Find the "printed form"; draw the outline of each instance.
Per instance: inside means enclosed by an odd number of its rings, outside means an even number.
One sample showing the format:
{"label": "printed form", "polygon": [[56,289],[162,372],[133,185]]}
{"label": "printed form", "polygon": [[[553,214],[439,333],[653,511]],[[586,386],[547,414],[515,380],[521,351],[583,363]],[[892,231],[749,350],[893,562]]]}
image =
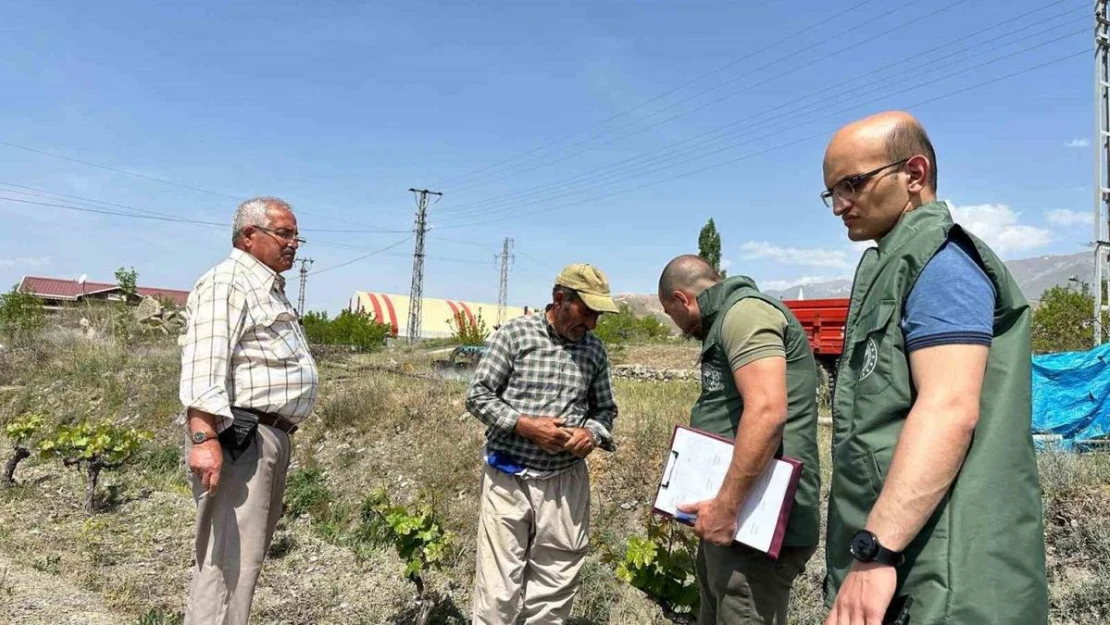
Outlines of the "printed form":
{"label": "printed form", "polygon": [[[677,517],[679,504],[691,503],[714,498],[719,490],[731,461],[734,447],[730,442],[687,427],[677,425],[654,505],[655,510]],[[754,485],[740,512],[736,541],[777,557],[783,530],[791,508],[801,464],[793,460],[773,459],[764,473]]]}

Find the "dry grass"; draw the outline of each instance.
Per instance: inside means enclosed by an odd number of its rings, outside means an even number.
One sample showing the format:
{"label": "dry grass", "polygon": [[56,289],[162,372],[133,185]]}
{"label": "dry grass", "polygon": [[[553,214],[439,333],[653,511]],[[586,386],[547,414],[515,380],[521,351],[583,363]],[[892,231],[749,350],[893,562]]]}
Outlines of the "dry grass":
{"label": "dry grass", "polygon": [[[418,379],[384,371],[382,365],[404,365],[427,373],[430,357],[404,349],[366,356],[329,357],[321,363],[324,382],[318,413],[295,437],[293,471],[319,470],[321,495],[305,515],[284,518],[255,596],[258,623],[402,623],[411,612],[413,587],[401,578],[402,564],[390,548],[351,542],[347,533],[360,501],[375,487],[385,486],[396,499],[430,498],[458,537],[458,548],[447,570],[430,575],[430,588],[445,599],[438,623],[458,622],[469,609],[483,426],[463,409],[464,383],[457,381]],[[184,479],[179,432],[171,423],[176,412],[177,349],[169,340],[145,341],[125,349],[110,341],[89,341],[71,332],[56,332],[51,340],[18,356],[0,357],[0,372],[10,376],[0,396],[0,422],[32,408],[60,421],[91,414],[145,424],[157,437],[132,466],[103,477],[110,509],[89,519],[80,509],[81,475],[31,459],[19,468],[23,486],[0,492],[0,557],[83,589],[102,602],[101,607],[133,623],[146,614],[172,615],[181,611],[189,576],[194,505]],[[620,410],[615,429],[618,451],[591,455],[593,552],[587,562],[575,611],[576,623],[626,625],[666,622],[654,604],[638,591],[620,583],[599,556],[606,547],[619,552],[627,536],[643,531],[671,430],[676,423],[685,423],[698,390],[696,382],[651,383],[618,381],[615,387]],[[1042,457],[1054,623],[1092,623],[1106,620],[1110,605],[1110,454]],[[822,623],[823,553],[819,551],[796,586],[790,622],[806,625]],[[697,351],[675,346],[630,347],[638,362],[663,367],[680,367]],[[829,471],[827,429],[821,431],[823,491],[827,491]]]}
{"label": "dry grass", "polygon": [[698,364],[700,356],[700,346],[695,342],[675,339],[673,342],[630,345],[624,348],[623,362],[631,364],[643,364],[658,368],[677,369],[692,369]]}

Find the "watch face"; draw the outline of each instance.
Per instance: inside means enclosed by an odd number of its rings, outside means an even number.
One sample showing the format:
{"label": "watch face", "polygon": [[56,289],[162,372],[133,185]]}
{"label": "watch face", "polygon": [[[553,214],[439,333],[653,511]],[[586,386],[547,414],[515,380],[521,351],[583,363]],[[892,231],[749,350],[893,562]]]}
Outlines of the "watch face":
{"label": "watch face", "polygon": [[858,559],[865,562],[873,560],[877,554],[878,550],[878,546],[873,536],[868,531],[861,531],[856,533],[851,542],[850,549],[853,555]]}
{"label": "watch face", "polygon": [[199,431],[192,434],[192,440],[196,443],[200,443],[206,441],[207,435],[203,432]]}

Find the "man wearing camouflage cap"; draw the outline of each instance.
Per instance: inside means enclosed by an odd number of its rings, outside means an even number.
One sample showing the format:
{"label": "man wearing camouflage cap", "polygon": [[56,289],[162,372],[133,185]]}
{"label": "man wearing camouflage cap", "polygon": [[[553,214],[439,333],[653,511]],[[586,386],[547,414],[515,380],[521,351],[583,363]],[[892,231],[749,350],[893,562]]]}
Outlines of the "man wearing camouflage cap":
{"label": "man wearing camouflage cap", "polygon": [[612,425],[618,411],[612,393],[607,352],[601,341],[591,333],[601,313],[617,313],[605,274],[586,263],[567,266],[556,279],[551,301],[543,314],[524,315],[508,321],[491,337],[489,349],[479,365],[469,387],[466,409],[486,425],[472,618],[476,625],[563,623],[569,618],[578,586],[578,575],[589,545],[589,476],[584,459],[596,448],[614,452]]}

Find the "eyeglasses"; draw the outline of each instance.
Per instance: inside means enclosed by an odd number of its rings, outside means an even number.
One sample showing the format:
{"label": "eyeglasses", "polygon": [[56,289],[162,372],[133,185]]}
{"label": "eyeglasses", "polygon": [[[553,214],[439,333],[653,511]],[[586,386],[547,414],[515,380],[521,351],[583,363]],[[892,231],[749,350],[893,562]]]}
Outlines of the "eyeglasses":
{"label": "eyeglasses", "polygon": [[299,245],[304,245],[308,242],[303,238],[297,235],[297,233],[284,230],[273,230],[260,226],[254,226],[256,229],[261,230],[275,236],[288,242],[295,242]]}
{"label": "eyeglasses", "polygon": [[853,198],[857,190],[861,188],[868,180],[880,172],[891,167],[900,166],[910,160],[910,157],[896,162],[885,165],[871,171],[847,177],[838,182],[830,189],[822,192],[820,196],[827,207],[832,207],[834,202],[833,197],[843,202]]}

